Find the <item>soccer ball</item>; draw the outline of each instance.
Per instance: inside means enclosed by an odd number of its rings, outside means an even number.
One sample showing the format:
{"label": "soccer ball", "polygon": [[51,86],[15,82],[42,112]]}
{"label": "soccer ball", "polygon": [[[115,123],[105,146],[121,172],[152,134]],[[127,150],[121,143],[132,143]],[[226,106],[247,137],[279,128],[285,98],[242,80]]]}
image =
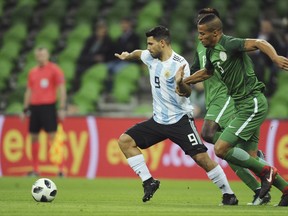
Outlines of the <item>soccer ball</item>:
{"label": "soccer ball", "polygon": [[32,186],[32,191],[31,189],[32,196],[36,202],[50,202],[54,200],[56,196],[57,192],[57,188],[54,182],[51,180],[47,178],[39,178]]}

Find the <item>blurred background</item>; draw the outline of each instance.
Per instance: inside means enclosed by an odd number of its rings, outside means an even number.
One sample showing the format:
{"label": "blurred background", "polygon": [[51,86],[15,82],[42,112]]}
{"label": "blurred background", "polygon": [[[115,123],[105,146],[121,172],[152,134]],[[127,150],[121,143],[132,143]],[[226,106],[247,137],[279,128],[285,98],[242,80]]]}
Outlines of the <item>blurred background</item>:
{"label": "blurred background", "polygon": [[[22,112],[24,91],[26,87],[27,75],[30,69],[36,65],[33,52],[36,46],[45,46],[50,52],[52,61],[58,64],[65,73],[68,96],[68,115],[126,116],[150,116],[152,111],[151,97],[149,79],[146,67],[137,62],[121,62],[114,58],[114,52],[131,51],[138,48],[145,49],[146,43],[145,32],[156,25],[165,25],[170,29],[172,37],[172,46],[174,50],[185,57],[191,64],[196,46],[195,40],[197,36],[195,19],[199,9],[206,7],[212,7],[218,10],[224,23],[224,33],[230,35],[243,38],[263,38],[270,42],[281,55],[288,56],[288,0],[141,0],[7,0],[0,0],[0,114],[17,114]],[[255,70],[258,78],[266,84],[267,88],[265,93],[270,103],[269,118],[288,118],[288,73],[277,69],[267,57],[258,52],[249,53],[255,64]],[[195,115],[200,118],[205,112],[203,88],[201,84],[195,87],[191,99],[196,108]]]}

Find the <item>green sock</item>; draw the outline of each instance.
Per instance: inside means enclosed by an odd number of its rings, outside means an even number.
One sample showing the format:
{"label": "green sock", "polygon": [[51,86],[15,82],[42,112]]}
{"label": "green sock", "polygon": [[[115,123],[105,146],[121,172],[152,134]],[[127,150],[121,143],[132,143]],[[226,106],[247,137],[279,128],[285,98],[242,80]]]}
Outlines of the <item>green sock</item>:
{"label": "green sock", "polygon": [[[288,188],[288,182],[286,182],[278,173],[275,178],[275,180],[273,184],[273,185],[281,191],[283,191],[287,186]],[[266,161],[258,157],[257,160],[261,162],[267,164],[265,165],[269,165]]]}
{"label": "green sock", "polygon": [[229,163],[229,165],[235,173],[242,181],[243,182],[253,191],[254,191],[262,186],[261,185],[256,179],[252,173],[246,168],[241,167],[231,163]]}
{"label": "green sock", "polygon": [[229,150],[225,156],[224,159],[229,162],[244,168],[247,168],[253,171],[256,175],[260,174],[260,173],[265,165],[249,155],[247,152],[239,148],[235,147]]}
{"label": "green sock", "polygon": [[287,186],[288,188],[288,182],[286,182],[278,173],[275,178],[275,180],[273,184],[273,185],[281,191],[283,192],[283,191]]}
{"label": "green sock", "polygon": [[263,160],[262,158],[256,157],[256,161],[257,160],[262,163],[266,165],[270,166],[267,161]]}

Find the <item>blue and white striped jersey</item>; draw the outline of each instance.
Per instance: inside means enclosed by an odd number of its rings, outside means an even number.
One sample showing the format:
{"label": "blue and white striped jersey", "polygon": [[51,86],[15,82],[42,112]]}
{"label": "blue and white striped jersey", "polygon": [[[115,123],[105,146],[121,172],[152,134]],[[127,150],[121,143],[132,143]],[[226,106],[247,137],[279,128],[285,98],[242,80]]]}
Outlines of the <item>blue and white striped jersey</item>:
{"label": "blue and white striped jersey", "polygon": [[147,66],[149,70],[151,87],[153,100],[153,117],[156,122],[167,125],[176,123],[186,114],[192,115],[193,108],[190,102],[189,98],[181,97],[175,93],[176,83],[174,78],[176,73],[180,66],[186,64],[184,72],[185,73],[184,77],[190,76],[190,68],[188,62],[184,58],[173,51],[171,57],[167,60],[162,62],[159,59],[153,58],[148,50],[144,50],[141,55],[141,59]]}

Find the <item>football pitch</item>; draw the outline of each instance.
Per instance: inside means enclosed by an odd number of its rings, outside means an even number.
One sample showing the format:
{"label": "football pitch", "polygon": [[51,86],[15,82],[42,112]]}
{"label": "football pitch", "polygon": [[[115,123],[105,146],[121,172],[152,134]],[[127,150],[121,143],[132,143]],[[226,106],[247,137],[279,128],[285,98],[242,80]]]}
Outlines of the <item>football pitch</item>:
{"label": "football pitch", "polygon": [[160,188],[149,202],[143,203],[142,201],[143,191],[140,179],[95,179],[91,180],[74,178],[50,178],[56,183],[58,190],[57,196],[53,202],[49,203],[38,203],[34,201],[31,195],[31,187],[37,178],[23,177],[2,177],[0,180],[0,216],[11,216],[15,215],[24,216],[32,216],[37,215],[46,216],[74,216],[91,215],[108,216],[112,215],[119,216],[156,216],[160,215],[171,216],[201,216],[205,215],[218,216],[244,216],[287,215],[288,207],[274,207],[279,201],[281,194],[276,188],[271,189],[272,202],[265,206],[246,206],[252,199],[252,192],[241,182],[232,182],[230,183],[239,200],[239,206],[219,206],[221,199],[221,194],[217,187],[210,181],[175,180],[161,179],[161,183]]}

